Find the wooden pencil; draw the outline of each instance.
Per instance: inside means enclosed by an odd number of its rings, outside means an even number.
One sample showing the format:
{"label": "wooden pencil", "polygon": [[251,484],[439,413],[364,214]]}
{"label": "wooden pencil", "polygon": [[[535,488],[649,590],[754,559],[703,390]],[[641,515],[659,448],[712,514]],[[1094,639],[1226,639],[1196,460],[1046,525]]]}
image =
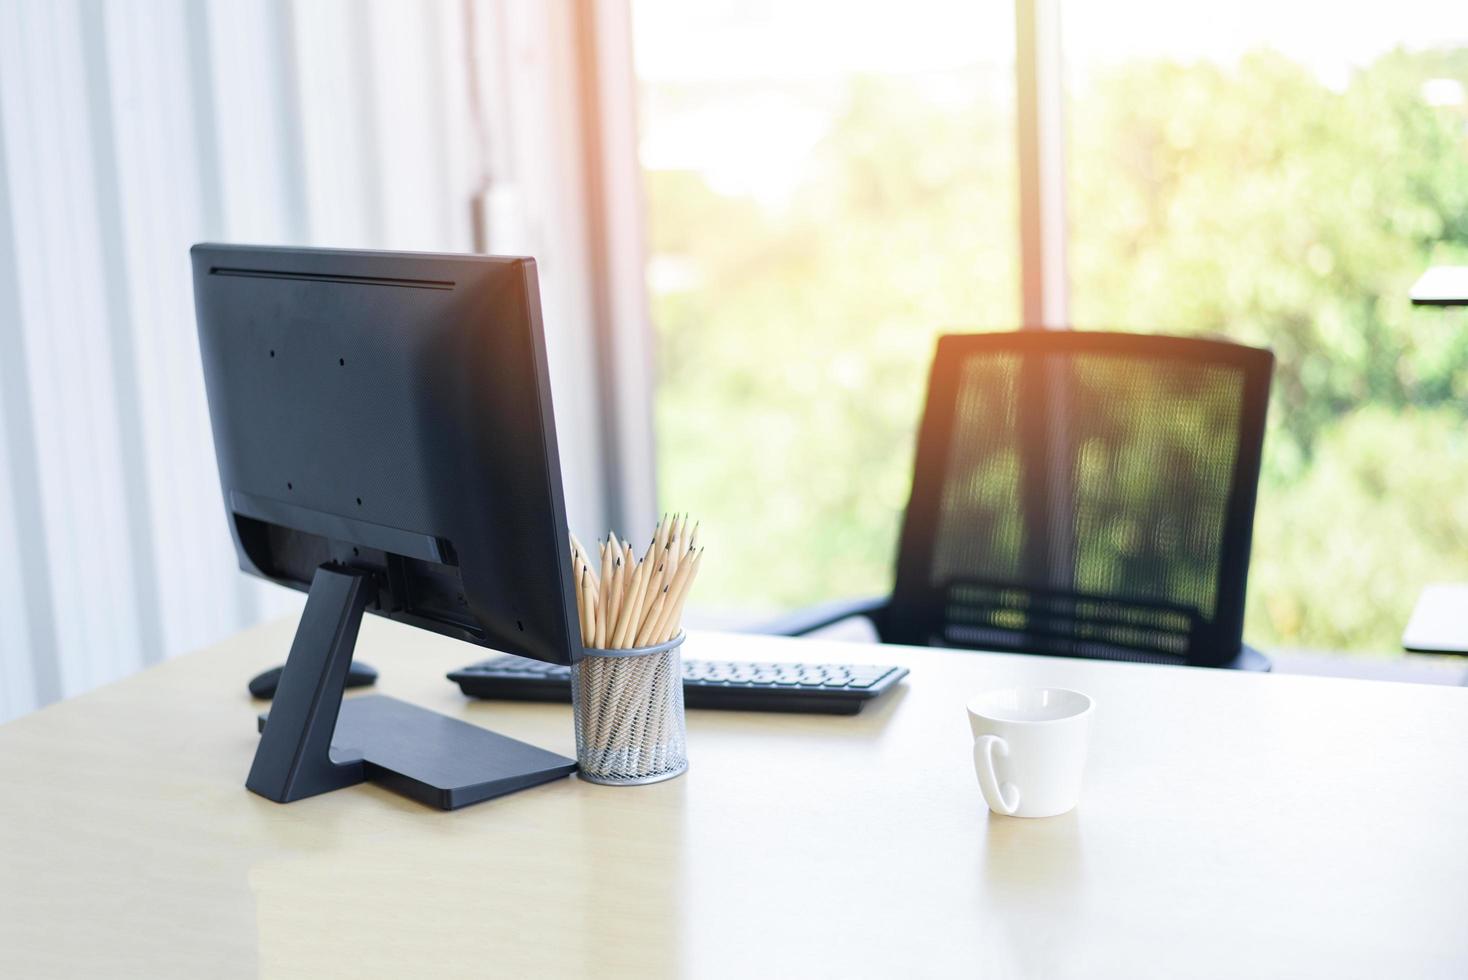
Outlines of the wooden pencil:
{"label": "wooden pencil", "polygon": [[616,628],[623,598],[624,561],[622,552],[619,547],[614,563],[609,592],[609,602],[606,609],[607,634],[604,638],[605,642],[609,644],[613,642],[614,632]]}
{"label": "wooden pencil", "polygon": [[665,585],[666,565],[666,554],[660,556],[658,565],[651,573],[640,603],[635,611],[635,619],[626,639],[628,648],[638,646],[637,640],[653,606]]}
{"label": "wooden pencil", "polygon": [[623,541],[625,562],[624,569],[623,596],[618,608],[617,626],[621,628],[625,611],[632,600],[633,575],[640,567],[629,543]]}
{"label": "wooden pencil", "polygon": [[669,537],[669,547],[671,555],[670,572],[675,572],[681,560],[683,539],[687,532],[686,526],[687,514],[679,514],[675,519]]}
{"label": "wooden pencil", "polygon": [[574,564],[579,567],[575,568],[576,578],[579,586],[581,572],[583,568],[588,571],[592,580],[593,587],[598,587],[599,583],[596,580],[596,574],[595,570],[592,566],[588,556],[584,550],[578,550]]}
{"label": "wooden pencil", "polygon": [[661,616],[653,627],[650,643],[666,643],[678,629],[678,613],[690,583],[699,568],[699,560],[704,554],[700,552],[684,561],[669,589],[669,599],[665,606]]}
{"label": "wooden pencil", "polygon": [[630,641],[641,604],[651,573],[651,563],[645,559],[637,567],[632,587],[620,613],[620,621],[613,642],[613,648],[621,649],[630,646]]}
{"label": "wooden pencil", "polygon": [[585,580],[584,571],[578,575],[578,579],[576,587],[577,605],[583,644],[585,645],[588,635],[587,607],[585,601]]}
{"label": "wooden pencil", "polygon": [[592,585],[592,569],[586,568],[581,574],[581,599],[586,605],[586,634],[580,641],[588,647],[596,647],[596,585]]}
{"label": "wooden pencil", "polygon": [[610,592],[613,567],[611,563],[611,544],[609,540],[601,546],[601,573],[598,594],[598,608],[601,613],[597,620],[594,641],[596,648],[605,650],[607,641],[607,612],[610,607]]}
{"label": "wooden pencil", "polygon": [[667,588],[669,597],[660,614],[654,621],[649,634],[650,642],[655,644],[663,642],[661,638],[673,613],[675,605],[685,586],[693,567],[693,561],[684,561]]}
{"label": "wooden pencil", "polygon": [[645,646],[650,641],[654,625],[666,602],[668,591],[668,586],[664,585],[651,606],[642,626],[638,633],[635,646]]}
{"label": "wooden pencil", "polygon": [[672,639],[681,628],[681,623],[683,608],[687,598],[691,591],[701,563],[702,551],[700,550],[688,561],[689,571],[680,591],[674,602],[672,613],[664,617],[664,628],[661,634],[652,641],[655,643],[665,643]]}

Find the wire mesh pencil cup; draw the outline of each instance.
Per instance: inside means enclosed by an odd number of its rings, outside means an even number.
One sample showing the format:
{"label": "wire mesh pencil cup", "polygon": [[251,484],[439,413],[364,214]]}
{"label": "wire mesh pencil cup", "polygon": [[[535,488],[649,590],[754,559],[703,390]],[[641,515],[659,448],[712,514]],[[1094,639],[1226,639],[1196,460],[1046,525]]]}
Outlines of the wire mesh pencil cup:
{"label": "wire mesh pencil cup", "polygon": [[612,650],[587,649],[581,662],[572,670],[572,694],[579,773],[583,780],[610,785],[641,785],[672,778],[687,770],[686,733],[680,651],[685,636],[681,631],[669,641],[654,646]]}

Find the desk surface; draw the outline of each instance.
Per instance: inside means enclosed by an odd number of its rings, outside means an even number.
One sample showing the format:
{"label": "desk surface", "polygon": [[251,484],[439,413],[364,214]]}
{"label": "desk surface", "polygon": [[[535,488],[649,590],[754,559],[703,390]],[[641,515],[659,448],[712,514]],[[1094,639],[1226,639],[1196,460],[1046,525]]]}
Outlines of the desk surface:
{"label": "desk surface", "polygon": [[[338,976],[352,963],[376,975],[635,976],[1468,976],[1468,689],[878,647],[705,633],[689,638],[688,656],[906,662],[913,671],[901,689],[856,718],[699,712],[689,714],[690,772],[646,788],[601,787],[571,779],[447,814],[367,784],[281,807],[242,788],[257,736],[245,679],[286,652],[294,624],[282,620],[0,728],[0,976]],[[1076,686],[1097,698],[1087,789],[1077,812],[1040,822],[988,816],[974,780],[964,702],[975,690],[1018,683]],[[468,702],[441,676],[480,651],[368,616],[358,650],[382,672],[380,690],[572,755],[569,707]]]}
{"label": "desk surface", "polygon": [[1468,584],[1440,584],[1426,585],[1420,595],[1403,635],[1402,644],[1408,652],[1459,654],[1468,655]]}

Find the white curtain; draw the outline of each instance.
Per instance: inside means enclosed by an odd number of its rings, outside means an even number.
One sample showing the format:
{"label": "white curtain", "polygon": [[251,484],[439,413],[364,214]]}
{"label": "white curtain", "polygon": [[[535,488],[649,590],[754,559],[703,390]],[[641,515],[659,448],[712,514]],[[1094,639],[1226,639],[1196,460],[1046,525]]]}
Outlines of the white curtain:
{"label": "white curtain", "polygon": [[188,246],[199,240],[461,251],[472,247],[471,201],[480,195],[492,252],[535,255],[539,263],[568,504],[574,526],[604,527],[589,283],[570,3],[559,0],[3,0],[0,4],[0,721],[202,645],[298,605],[297,595],[240,574],[228,537],[212,451],[193,318]]}

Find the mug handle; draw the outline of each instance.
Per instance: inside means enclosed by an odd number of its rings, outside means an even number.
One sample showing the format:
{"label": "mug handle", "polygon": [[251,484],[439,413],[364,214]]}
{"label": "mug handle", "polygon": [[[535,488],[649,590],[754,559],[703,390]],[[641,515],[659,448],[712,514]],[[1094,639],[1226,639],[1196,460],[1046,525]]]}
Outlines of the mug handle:
{"label": "mug handle", "polygon": [[995,753],[1008,756],[1008,744],[1002,737],[990,733],[976,737],[973,748],[975,768],[983,797],[990,808],[1003,815],[1013,816],[1018,810],[1020,799],[1019,788],[1012,783],[999,783],[994,761]]}

